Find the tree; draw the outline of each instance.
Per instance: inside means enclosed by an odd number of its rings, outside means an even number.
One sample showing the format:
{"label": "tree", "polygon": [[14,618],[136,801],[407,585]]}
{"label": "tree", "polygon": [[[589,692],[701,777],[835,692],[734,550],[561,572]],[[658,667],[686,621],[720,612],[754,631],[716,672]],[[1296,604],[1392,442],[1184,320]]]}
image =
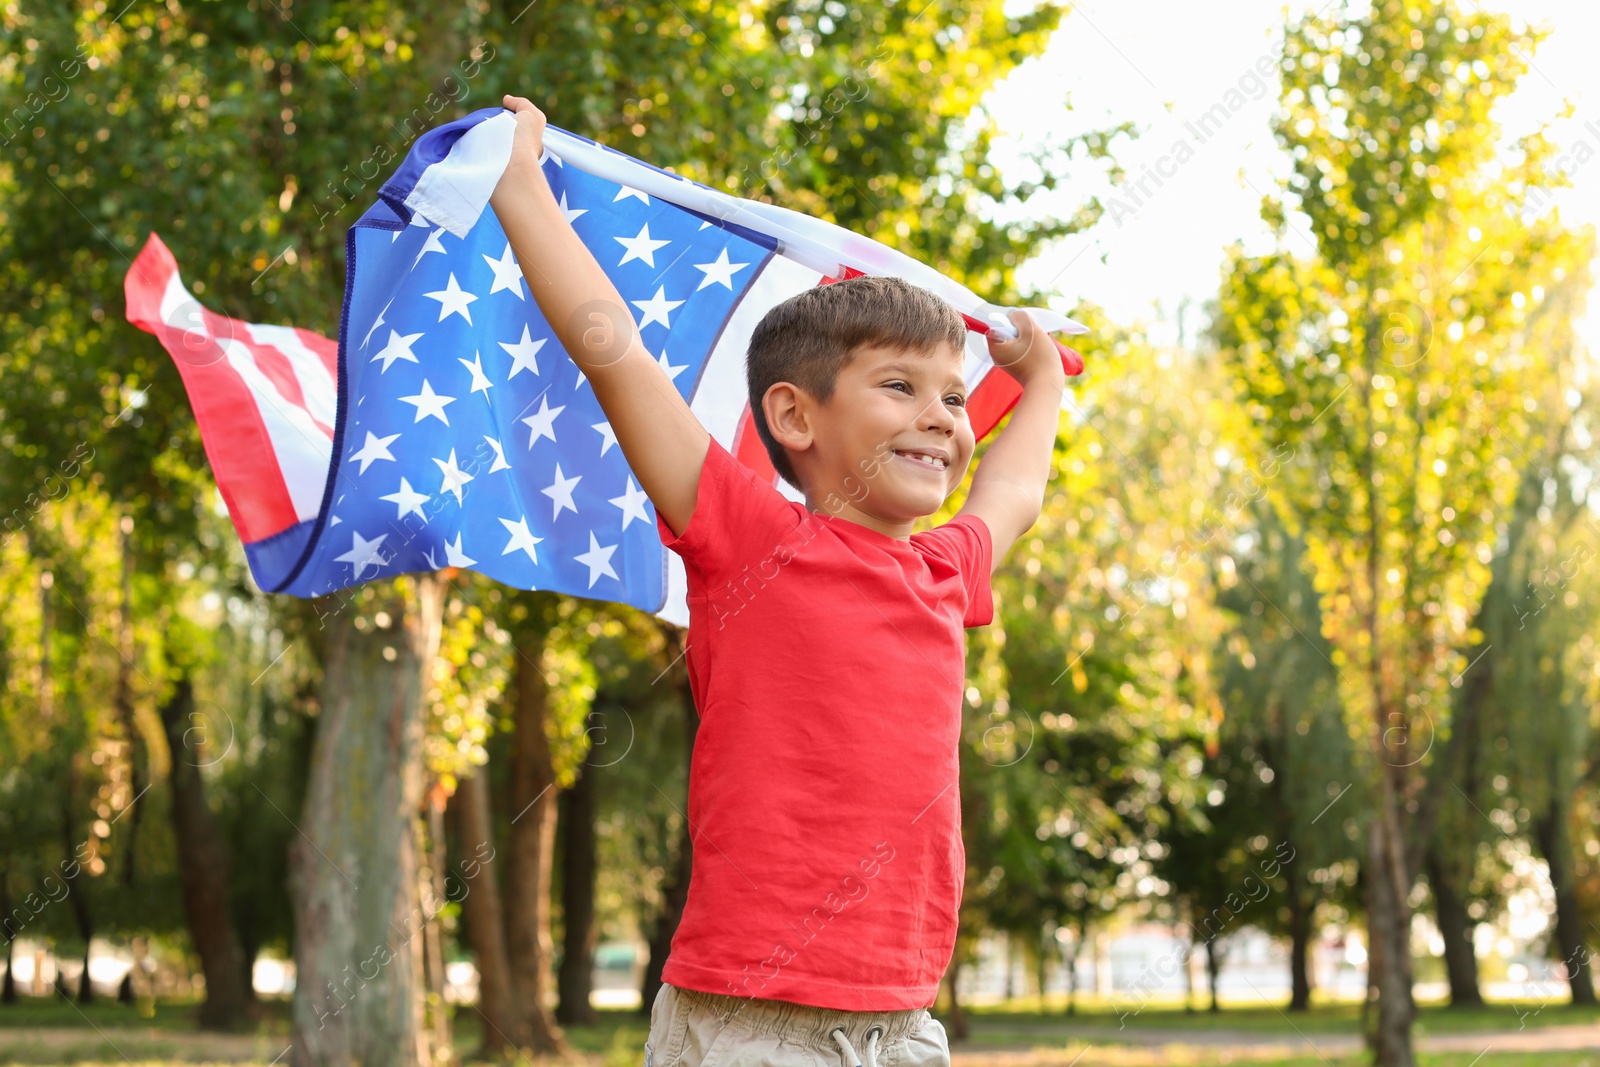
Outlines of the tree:
{"label": "tree", "polygon": [[[1559,279],[1581,270],[1589,254],[1582,239],[1551,220],[1520,221],[1510,208],[1543,177],[1550,146],[1538,135],[1522,139],[1510,166],[1495,166],[1497,131],[1489,109],[1517,85],[1538,35],[1514,30],[1508,18],[1441,2],[1410,6],[1388,0],[1359,15],[1321,11],[1291,24],[1285,39],[1281,104],[1273,129],[1290,160],[1282,196],[1265,201],[1263,215],[1279,228],[1280,249],[1260,257],[1235,252],[1225,274],[1215,332],[1264,449],[1285,448],[1290,456],[1269,494],[1288,525],[1306,541],[1351,732],[1364,738],[1372,808],[1365,865],[1371,984],[1378,998],[1366,1039],[1381,1067],[1413,1064],[1409,896],[1425,839],[1418,809],[1433,732],[1447,727],[1450,681],[1470,665],[1458,652],[1486,583],[1495,523],[1516,490],[1515,452],[1535,443],[1541,428],[1523,404],[1545,376],[1536,310]],[[1291,214],[1308,222],[1315,251],[1289,244]]]}
{"label": "tree", "polygon": [[296,920],[297,977],[293,1009],[295,1062],[429,1063],[435,1056],[412,995],[422,963],[422,943],[415,937],[431,919],[419,894],[419,846],[415,822],[423,796],[424,701],[440,642],[444,593],[441,580],[430,574],[361,589],[347,611],[350,620],[332,630],[308,789],[290,864]]}
{"label": "tree", "polygon": [[[1594,439],[1575,401],[1583,395],[1559,382],[1543,400],[1554,426],[1547,449],[1530,457],[1508,533],[1495,559],[1495,580],[1485,598],[1480,626],[1486,653],[1493,642],[1494,670],[1486,673],[1477,693],[1486,730],[1509,743],[1496,747],[1496,780],[1509,783],[1501,797],[1485,797],[1481,803],[1499,820],[1497,829],[1521,828],[1546,862],[1556,904],[1550,944],[1569,986],[1571,1004],[1592,1006],[1596,1002],[1589,937],[1580,897],[1573,826],[1581,784],[1592,775],[1592,720],[1600,695],[1591,655],[1596,623],[1593,560],[1600,556],[1600,533],[1590,508]],[[1569,368],[1573,341],[1569,331],[1563,339]]]}
{"label": "tree", "polygon": [[1355,756],[1339,702],[1337,674],[1322,630],[1316,591],[1304,569],[1304,544],[1289,533],[1262,497],[1278,466],[1270,463],[1260,472],[1263,479],[1238,498],[1245,531],[1218,567],[1218,599],[1231,623],[1219,648],[1219,683],[1226,711],[1221,730],[1221,745],[1254,768],[1251,789],[1275,816],[1270,831],[1273,852],[1281,851],[1281,876],[1271,880],[1281,904],[1267,910],[1263,927],[1285,935],[1290,941],[1291,1012],[1308,1010],[1312,990],[1308,954],[1318,930],[1318,906],[1354,877],[1357,861],[1351,839],[1366,798],[1358,789]]}

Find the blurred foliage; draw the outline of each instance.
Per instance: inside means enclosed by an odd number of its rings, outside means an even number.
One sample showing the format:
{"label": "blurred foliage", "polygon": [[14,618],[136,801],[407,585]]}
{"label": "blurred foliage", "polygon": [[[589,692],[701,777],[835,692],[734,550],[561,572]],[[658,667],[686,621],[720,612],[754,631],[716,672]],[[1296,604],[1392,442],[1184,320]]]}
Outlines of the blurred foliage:
{"label": "blurred foliage", "polygon": [[[971,634],[961,771],[968,870],[961,952],[985,929],[1007,931],[1043,962],[1133,918],[1285,929],[1288,890],[1335,924],[1359,920],[1357,835],[1374,802],[1362,766],[1374,698],[1436,731],[1438,750],[1417,783],[1488,921],[1521,885],[1505,852],[1551,809],[1567,812],[1575,881],[1592,923],[1600,919],[1593,566],[1572,563],[1593,533],[1584,357],[1570,333],[1589,283],[1590,235],[1516,210],[1553,179],[1543,132],[1503,146],[1493,111],[1523,74],[1537,38],[1482,10],[1384,0],[1358,22],[1333,9],[1290,24],[1275,132],[1288,157],[1284,188],[1263,205],[1279,245],[1263,255],[1229,252],[1208,342],[1186,351],[1081,306],[1087,374],[1072,383],[1042,517],[994,576],[995,624]],[[200,765],[233,854],[233,915],[249,952],[292,950],[284,855],[300,808],[329,628],[370,623],[386,591],[365,589],[311,603],[265,598],[254,587],[213,485],[179,377],[157,344],[122,321],[121,281],[147,232],[160,231],[204,304],[233,317],[336,332],[347,229],[421,131],[515,92],[536,100],[555,124],[715,187],[825,217],[917,256],[1000,304],[1054,299],[1019,289],[1016,270],[1045,244],[1094,224],[1102,208],[1091,198],[1062,218],[1038,211],[1034,197],[1108,171],[1130,124],[1044,142],[1007,174],[989,159],[998,133],[983,96],[1019,64],[1041,53],[1065,8],[970,0],[862,5],[830,0],[591,4],[485,0],[427,10],[376,0],[133,0],[132,4],[8,2],[0,15],[0,498],[8,505],[0,567],[0,892],[13,906],[81,848],[84,870],[27,927],[77,953],[81,903],[96,932],[184,939],[165,777],[177,759]],[[500,799],[519,637],[537,634],[559,785],[597,779],[598,915],[606,939],[650,930],[681,839],[691,710],[674,682],[682,636],[643,614],[582,599],[515,593],[465,571],[451,575],[441,650],[434,666],[426,760],[440,793],[487,760]],[[154,787],[140,799],[130,789],[130,744],[110,702],[119,677],[120,521],[132,522],[130,689]],[[1481,743],[1466,760],[1444,759],[1467,688],[1450,684],[1491,644]],[[197,715],[179,750],[167,750],[156,714],[180,677],[195,684]],[[139,852],[134,887],[112,884],[129,848]],[[1287,841],[1301,862],[1261,874]],[[1254,876],[1270,895],[1229,909]],[[146,805],[136,839],[123,812]]]}

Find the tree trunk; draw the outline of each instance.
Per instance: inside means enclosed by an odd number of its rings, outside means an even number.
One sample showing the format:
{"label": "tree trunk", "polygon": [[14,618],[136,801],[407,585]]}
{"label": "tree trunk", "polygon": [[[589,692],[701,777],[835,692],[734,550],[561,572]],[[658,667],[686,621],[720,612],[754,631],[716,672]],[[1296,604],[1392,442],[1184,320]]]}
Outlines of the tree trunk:
{"label": "tree trunk", "polygon": [[501,897],[493,863],[495,856],[487,766],[461,781],[451,807],[455,814],[462,873],[467,888],[462,903],[466,931],[479,975],[479,993],[477,1009],[484,1023],[479,1058],[496,1059],[519,1040],[523,1027],[512,982]]}
{"label": "tree trunk", "polygon": [[1290,949],[1291,999],[1289,1010],[1295,1012],[1309,1011],[1311,987],[1309,964],[1309,957],[1315,905],[1298,888],[1291,886],[1289,894],[1290,922]]}
{"label": "tree trunk", "polygon": [[649,938],[649,956],[641,990],[641,1011],[648,1014],[662,985],[662,974],[668,953],[685,906],[692,871],[693,849],[692,833],[686,819],[680,830],[675,862],[662,889],[663,903]]}
{"label": "tree trunk", "polygon": [[1555,930],[1556,943],[1562,955],[1562,972],[1569,984],[1571,1005],[1594,1006],[1596,1001],[1590,955],[1584,935],[1584,919],[1575,881],[1566,798],[1554,797],[1545,813],[1534,819],[1535,838],[1548,866],[1556,903]]}
{"label": "tree trunk", "polygon": [[1400,793],[1408,753],[1403,750],[1410,739],[1406,709],[1386,694],[1387,662],[1380,629],[1382,556],[1385,544],[1384,513],[1375,461],[1374,362],[1378,354],[1372,340],[1383,335],[1368,279],[1364,371],[1358,382],[1365,425],[1361,461],[1366,529],[1360,532],[1357,550],[1365,556],[1365,602],[1359,609],[1365,628],[1366,654],[1364,685],[1371,703],[1374,768],[1378,785],[1369,835],[1367,893],[1369,1003],[1376,992],[1376,1016],[1364,1011],[1365,1037],[1376,1067],[1416,1067],[1410,1034],[1415,1011],[1412,995],[1409,894],[1412,885],[1405,858]]}
{"label": "tree trunk", "polygon": [[[84,885],[78,885],[68,898],[78,931],[84,943],[82,966],[76,996],[78,1004],[91,1004],[93,997],[89,968],[93,931],[93,926]],[[68,861],[75,858],[77,837],[73,815],[79,778],[75,753],[67,756],[67,777],[62,816],[62,841]]]}
{"label": "tree trunk", "polygon": [[113,700],[126,749],[123,753],[127,760],[131,812],[125,839],[121,846],[124,852],[123,886],[134,885],[138,836],[144,809],[136,803],[145,791],[145,767],[148,762],[143,736],[138,728],[132,701],[130,675],[134,669],[135,648],[131,608],[131,577],[133,569],[131,534],[133,527],[133,517],[124,514],[119,521],[121,555],[120,597],[118,620],[118,665]]}
{"label": "tree trunk", "polygon": [[1218,996],[1218,980],[1224,954],[1218,945],[1217,937],[1214,935],[1206,939],[1206,968],[1209,997],[1208,1011],[1214,1013],[1221,1012]]}
{"label": "tree trunk", "polygon": [[1426,870],[1435,905],[1435,919],[1444,943],[1444,953],[1452,1007],[1480,1007],[1484,1004],[1479,987],[1473,934],[1476,924],[1469,914],[1465,903],[1436,848],[1429,847],[1425,854]]}
{"label": "tree trunk", "polygon": [[227,1030],[241,1026],[246,1020],[248,995],[239,942],[229,907],[230,859],[227,844],[208,805],[201,768],[205,761],[203,734],[191,728],[194,717],[194,701],[191,681],[180,677],[170,698],[159,709],[169,750],[171,814],[186,923],[205,978],[206,996],[198,1014],[201,1028]]}
{"label": "tree trunk", "polygon": [[958,950],[947,970],[945,980],[949,995],[949,1021],[948,1036],[951,1041],[965,1041],[969,1035],[968,1016],[960,1001],[957,989],[959,975],[964,963]]}
{"label": "tree trunk", "polygon": [[425,1015],[429,1045],[439,1060],[446,1062],[454,1059],[451,1048],[450,1011],[446,998],[447,979],[442,924],[435,920],[447,901],[444,874],[446,859],[443,818],[445,797],[441,787],[436,780],[429,789],[423,804],[427,847],[423,854],[425,867],[419,874],[419,892],[424,902],[425,934],[422,945],[426,983]]}
{"label": "tree trunk", "polygon": [[[1195,944],[1192,926],[1183,949],[1184,1001],[1184,1008],[1185,1014],[1195,1014],[1194,951]],[[1179,922],[1179,926],[1185,925]]]}
{"label": "tree trunk", "polygon": [[1076,1014],[1076,998],[1079,990],[1078,969],[1078,961],[1082,946],[1086,927],[1080,922],[1070,952],[1064,955],[1067,969],[1067,998],[1065,1015],[1071,1016]]}
{"label": "tree trunk", "polygon": [[550,620],[550,593],[525,594],[529,617],[514,633],[516,653],[510,795],[513,814],[508,837],[506,928],[513,983],[525,1028],[525,1045],[538,1054],[566,1055],[570,1048],[550,1009],[552,943],[550,917],[553,848],[557,817],[554,772],[547,733],[548,693],[542,662]]}
{"label": "tree trunk", "polygon": [[418,575],[386,587],[361,589],[332,616],[319,719],[308,776],[305,804],[290,855],[290,880],[295,916],[297,982],[293,1004],[293,1062],[300,1067],[359,1064],[363,1067],[425,1067],[435,1061],[423,1027],[417,923],[427,921],[418,908],[418,818],[423,782],[422,750],[425,698],[441,634],[442,583],[433,575]]}
{"label": "tree trunk", "polygon": [[1039,1009],[1042,1014],[1045,1009],[1045,1005],[1047,978],[1047,970],[1050,946],[1054,940],[1053,933],[1042,934],[1036,943],[1037,949],[1035,960],[1035,978],[1037,986],[1039,1001]]}
{"label": "tree trunk", "polygon": [[[693,834],[686,817],[680,832],[675,864],[663,886],[663,905],[649,939],[649,956],[641,990],[641,1010],[647,1017],[661,987],[664,965],[685,906],[692,873],[693,853]],[[694,705],[686,668],[672,669],[682,711],[686,741],[685,748],[685,767],[692,767],[694,744],[698,727],[698,716]],[[677,652],[679,663],[682,659],[684,635],[668,633],[668,652]]]}
{"label": "tree trunk", "polygon": [[1390,766],[1380,766],[1381,787],[1369,837],[1367,892],[1369,986],[1376,994],[1376,1016],[1370,1016],[1366,1037],[1376,1067],[1416,1067],[1410,1035],[1414,1012],[1410,950],[1410,915],[1407,897],[1400,890],[1410,884],[1404,872],[1393,783],[1389,777]]}
{"label": "tree trunk", "polygon": [[14,1004],[18,1000],[14,973],[14,954],[16,934],[11,925],[12,908],[9,887],[9,866],[0,865],[0,932],[6,939],[5,973],[0,982],[0,1004]]}
{"label": "tree trunk", "polygon": [[1308,1012],[1311,988],[1308,956],[1315,927],[1316,897],[1315,892],[1308,892],[1300,875],[1301,861],[1297,849],[1283,865],[1287,906],[1289,914],[1291,990],[1290,1011]]}
{"label": "tree trunk", "polygon": [[591,1002],[593,963],[598,931],[595,921],[594,899],[597,870],[597,848],[595,828],[595,767],[585,763],[572,787],[563,793],[559,801],[562,844],[562,898],[564,923],[562,960],[557,979],[559,1000],[556,1015],[558,1022],[567,1025],[594,1025],[597,1018]]}

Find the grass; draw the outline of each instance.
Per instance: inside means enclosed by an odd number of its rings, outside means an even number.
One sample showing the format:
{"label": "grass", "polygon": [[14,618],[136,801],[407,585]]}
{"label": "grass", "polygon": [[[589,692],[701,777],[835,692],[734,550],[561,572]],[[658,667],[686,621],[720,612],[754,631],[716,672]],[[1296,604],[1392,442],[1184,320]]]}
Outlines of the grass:
{"label": "grass", "polygon": [[[1121,1019],[1135,1004],[1088,1001],[1070,1018],[1058,1002],[1041,1012],[1034,1001],[969,1007],[970,1040],[953,1044],[956,1067],[1155,1067],[1158,1063],[1194,1067],[1245,1063],[1262,1067],[1356,1067],[1367,1062],[1358,1045],[1359,1007],[1349,1003],[1317,1003],[1310,1012],[1291,1016],[1270,1004],[1226,1005],[1221,1013],[1185,1012],[1180,1005],[1152,1002]],[[285,1049],[289,1031],[288,1004],[280,1001],[263,1004],[254,1030],[241,1034],[210,1034],[196,1030],[194,1003],[162,1000],[149,1015],[105,999],[83,1008],[67,1001],[24,998],[18,1005],[0,1006],[0,1065],[78,1064],[153,1067],[193,1063],[270,1064]],[[1462,1037],[1447,1050],[1424,1051],[1419,1057],[1420,1067],[1600,1067],[1600,1051],[1540,1050],[1540,1031],[1561,1023],[1600,1026],[1600,1012],[1532,1001],[1459,1011],[1436,1005],[1424,1006],[1416,1031],[1421,1042]],[[592,1063],[612,1067],[637,1067],[648,1028],[646,1018],[635,1012],[603,1011],[596,1026],[568,1029],[571,1044]],[[453,1040],[459,1055],[470,1056],[480,1037],[476,1015],[468,1009],[457,1018]],[[1305,1051],[1308,1040],[1321,1050]],[[1477,1035],[1500,1035],[1476,1042]]]}

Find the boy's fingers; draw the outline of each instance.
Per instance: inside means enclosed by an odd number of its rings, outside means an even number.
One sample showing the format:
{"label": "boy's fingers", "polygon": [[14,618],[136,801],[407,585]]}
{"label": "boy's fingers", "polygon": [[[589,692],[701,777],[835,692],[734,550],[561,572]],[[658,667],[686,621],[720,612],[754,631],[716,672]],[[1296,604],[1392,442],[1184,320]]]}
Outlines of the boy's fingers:
{"label": "boy's fingers", "polygon": [[503,98],[503,106],[515,114],[530,112],[537,118],[543,118],[543,113],[527,98],[507,94]]}
{"label": "boy's fingers", "polygon": [[991,360],[996,366],[1007,367],[1017,363],[1029,352],[1034,342],[1038,328],[1034,320],[1024,311],[1016,310],[1007,315],[1017,332],[1015,337],[999,340],[994,333],[989,333],[988,338]]}

